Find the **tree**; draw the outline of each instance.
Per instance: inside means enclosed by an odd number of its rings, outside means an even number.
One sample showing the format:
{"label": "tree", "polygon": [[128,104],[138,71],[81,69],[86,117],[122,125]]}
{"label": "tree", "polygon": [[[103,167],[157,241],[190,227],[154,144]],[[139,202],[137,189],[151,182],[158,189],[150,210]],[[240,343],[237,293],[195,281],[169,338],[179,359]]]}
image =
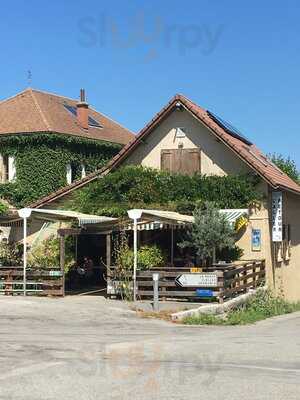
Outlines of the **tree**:
{"label": "tree", "polygon": [[269,157],[273,163],[285,173],[292,179],[298,183],[300,179],[300,175],[296,165],[295,161],[293,160],[289,157],[285,158],[283,155],[274,153],[269,156]]}
{"label": "tree", "polygon": [[8,209],[8,206],[0,201],[0,215],[5,213]]}
{"label": "tree", "polygon": [[225,215],[220,213],[213,203],[205,202],[203,209],[196,209],[194,213],[194,222],[187,232],[187,236],[185,240],[179,244],[180,247],[187,248],[191,248],[195,250],[198,256],[204,259],[210,258],[214,260],[216,250],[220,251],[225,248],[233,248],[235,241],[235,234],[234,230],[226,219]]}

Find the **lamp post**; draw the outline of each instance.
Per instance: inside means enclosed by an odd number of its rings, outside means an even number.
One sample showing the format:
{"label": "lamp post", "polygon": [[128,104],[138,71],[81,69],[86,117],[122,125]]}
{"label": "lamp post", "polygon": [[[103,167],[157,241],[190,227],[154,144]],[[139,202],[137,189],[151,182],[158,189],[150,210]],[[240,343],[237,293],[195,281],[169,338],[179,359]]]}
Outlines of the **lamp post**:
{"label": "lamp post", "polygon": [[137,223],[138,219],[140,219],[142,215],[142,210],[134,209],[130,210],[128,210],[128,214],[129,218],[133,220],[134,228],[134,259],[133,278],[133,297],[135,303],[136,301],[136,276],[138,260],[137,245]]}
{"label": "lamp post", "polygon": [[26,242],[27,234],[27,220],[30,216],[32,211],[30,208],[24,208],[19,210],[18,209],[18,214],[23,220],[23,295],[26,296],[26,279],[27,259],[27,240]]}

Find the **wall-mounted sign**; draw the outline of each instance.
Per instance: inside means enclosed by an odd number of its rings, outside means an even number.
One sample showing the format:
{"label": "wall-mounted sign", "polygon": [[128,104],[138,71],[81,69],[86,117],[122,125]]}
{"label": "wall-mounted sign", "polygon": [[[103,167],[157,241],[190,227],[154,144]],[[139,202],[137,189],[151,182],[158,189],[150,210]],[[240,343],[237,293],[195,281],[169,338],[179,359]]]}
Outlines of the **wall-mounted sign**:
{"label": "wall-mounted sign", "polygon": [[261,251],[261,230],[259,229],[252,229],[252,240],[251,238],[252,244],[252,251]]}
{"label": "wall-mounted sign", "polygon": [[202,272],[202,268],[196,267],[192,267],[191,269],[190,267],[190,272],[193,273],[201,273]]}
{"label": "wall-mounted sign", "polygon": [[283,238],[283,234],[282,213],[282,192],[272,192],[272,241],[275,242],[282,242]]}
{"label": "wall-mounted sign", "polygon": [[186,273],[188,274],[183,274],[178,276],[175,280],[176,284],[177,284],[182,287],[217,287],[218,285],[218,279],[217,274],[213,273],[194,273],[190,274]]}
{"label": "wall-mounted sign", "polygon": [[197,296],[200,297],[213,297],[214,295],[213,291],[210,289],[197,289],[196,292]]}

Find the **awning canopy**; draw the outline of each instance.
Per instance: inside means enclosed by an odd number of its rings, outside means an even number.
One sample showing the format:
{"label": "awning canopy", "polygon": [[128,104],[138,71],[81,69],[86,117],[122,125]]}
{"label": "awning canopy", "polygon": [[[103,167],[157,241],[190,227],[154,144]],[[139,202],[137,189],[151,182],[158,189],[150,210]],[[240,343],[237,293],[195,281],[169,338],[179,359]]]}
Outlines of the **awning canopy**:
{"label": "awning canopy", "polygon": [[109,224],[118,221],[118,219],[109,217],[85,214],[74,211],[62,210],[40,209],[32,209],[32,214],[30,215],[34,218],[51,221],[74,221],[78,222],[79,226],[87,225],[92,224]]}
{"label": "awning canopy", "polygon": [[[157,210],[138,209],[140,210],[135,210],[141,213],[141,217],[138,221],[138,230],[146,230],[165,229],[171,226],[172,227],[179,228],[194,223],[194,217],[192,216],[181,214],[176,212]],[[218,211],[225,215],[226,220],[232,225],[242,216],[247,216],[249,213],[248,209],[222,209]],[[128,227],[129,231],[133,229],[133,226],[131,223]]]}
{"label": "awning canopy", "polygon": [[[45,221],[58,222],[56,221],[69,222],[76,222],[79,226],[92,225],[97,224],[97,226],[109,226],[113,225],[117,223],[118,219],[109,217],[86,214],[74,211],[64,210],[40,209],[30,209],[31,211],[30,219],[37,219]],[[22,218],[14,216],[4,217],[0,219],[0,225],[9,225],[14,224],[18,221],[22,225]]]}

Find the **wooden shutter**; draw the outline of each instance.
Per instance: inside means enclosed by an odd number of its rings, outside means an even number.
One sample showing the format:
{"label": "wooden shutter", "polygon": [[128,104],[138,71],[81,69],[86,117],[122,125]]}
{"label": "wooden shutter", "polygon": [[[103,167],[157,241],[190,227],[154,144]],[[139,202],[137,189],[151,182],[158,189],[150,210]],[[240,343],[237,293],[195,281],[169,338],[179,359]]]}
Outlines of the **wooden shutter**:
{"label": "wooden shutter", "polygon": [[168,172],[173,172],[172,169],[172,155],[173,151],[171,150],[162,150],[161,153],[161,170],[170,171]]}
{"label": "wooden shutter", "polygon": [[161,169],[164,170],[175,173],[179,173],[183,174],[192,175],[197,172],[201,172],[200,153],[200,149],[170,149],[166,150],[161,150]]}
{"label": "wooden shutter", "polygon": [[200,153],[200,149],[182,149],[181,160],[181,171],[179,171],[183,174],[192,175],[197,172],[201,172]]}

